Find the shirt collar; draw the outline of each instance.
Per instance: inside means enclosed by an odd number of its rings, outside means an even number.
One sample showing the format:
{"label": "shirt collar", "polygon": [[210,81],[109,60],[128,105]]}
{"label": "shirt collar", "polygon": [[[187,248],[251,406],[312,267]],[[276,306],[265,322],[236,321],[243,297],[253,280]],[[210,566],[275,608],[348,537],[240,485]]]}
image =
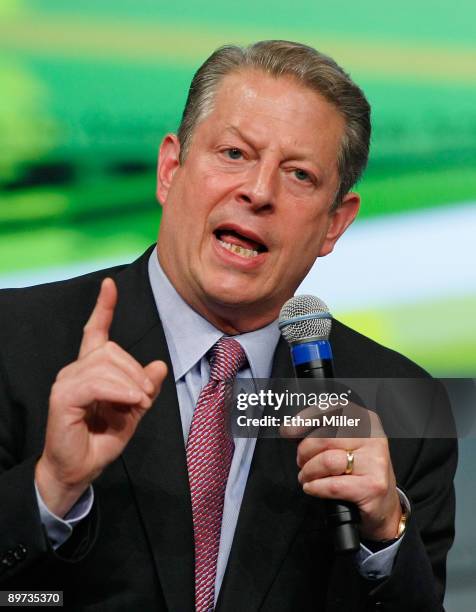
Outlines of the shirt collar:
{"label": "shirt collar", "polygon": [[[151,286],[158,311],[164,330],[174,371],[175,383],[191,369],[195,366],[218,340],[223,336],[223,332],[214,327],[211,323],[191,308],[177,292],[162,269],[158,260],[156,248],[154,249],[149,259],[148,269]],[[273,357],[280,335],[277,321],[274,321],[263,328],[233,337],[242,345],[247,357],[253,378],[268,378],[271,373]]]}

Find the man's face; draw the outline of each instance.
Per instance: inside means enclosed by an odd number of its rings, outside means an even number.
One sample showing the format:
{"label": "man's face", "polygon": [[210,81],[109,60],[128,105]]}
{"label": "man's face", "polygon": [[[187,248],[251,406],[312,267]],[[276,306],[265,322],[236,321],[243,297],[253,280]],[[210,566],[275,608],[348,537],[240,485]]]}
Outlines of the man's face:
{"label": "man's face", "polygon": [[164,206],[158,242],[158,254],[163,269],[182,297],[194,308],[218,327],[229,333],[248,331],[261,327],[276,318],[283,303],[292,296],[318,256],[326,255],[357,213],[359,202],[357,194],[349,194],[336,213],[329,212],[339,185],[337,160],[344,129],[344,121],[339,112],[322,97],[288,77],[274,78],[259,71],[248,70],[232,74],[224,78],[216,94],[213,111],[195,127],[189,151],[182,166],[178,160],[180,146],[175,136],[168,135],[162,144],[159,159],[157,196]]}

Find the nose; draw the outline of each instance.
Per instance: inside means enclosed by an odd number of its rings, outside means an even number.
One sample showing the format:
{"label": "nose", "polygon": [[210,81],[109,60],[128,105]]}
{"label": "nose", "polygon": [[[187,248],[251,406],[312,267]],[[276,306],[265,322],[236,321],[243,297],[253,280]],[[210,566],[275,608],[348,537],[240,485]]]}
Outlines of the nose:
{"label": "nose", "polygon": [[272,211],[275,205],[278,185],[278,174],[279,170],[271,160],[261,160],[248,169],[245,181],[241,184],[238,194],[238,200],[249,205],[256,211]]}

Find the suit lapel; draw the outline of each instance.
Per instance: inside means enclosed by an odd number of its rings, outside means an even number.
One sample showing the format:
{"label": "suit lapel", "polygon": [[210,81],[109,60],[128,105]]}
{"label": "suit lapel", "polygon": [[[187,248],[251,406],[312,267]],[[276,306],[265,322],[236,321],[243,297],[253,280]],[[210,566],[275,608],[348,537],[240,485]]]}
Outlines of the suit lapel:
{"label": "suit lapel", "polygon": [[[255,450],[226,571],[217,606],[217,611],[242,610],[249,612],[258,610],[304,517],[306,506],[306,501],[297,482],[296,449],[297,441],[280,439],[258,439]],[[273,367],[272,378],[290,378],[294,376],[287,346],[281,339],[276,352]]]}
{"label": "suit lapel", "polygon": [[133,491],[167,605],[169,610],[194,610],[194,576],[193,527],[184,442],[177,397],[170,357],[148,278],[147,263],[150,249],[141,259],[126,268],[115,278],[119,293],[119,301],[110,337],[117,342],[143,365],[159,358],[167,363],[169,372],[159,396],[153,406],[144,417],[122,456],[122,460]]}

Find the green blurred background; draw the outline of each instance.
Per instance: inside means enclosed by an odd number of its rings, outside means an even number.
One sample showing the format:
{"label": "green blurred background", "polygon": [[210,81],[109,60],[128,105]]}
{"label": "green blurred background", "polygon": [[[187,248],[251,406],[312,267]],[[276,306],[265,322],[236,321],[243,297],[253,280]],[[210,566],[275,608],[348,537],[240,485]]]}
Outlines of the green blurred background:
{"label": "green blurred background", "polygon": [[[35,0],[1,0],[0,13],[0,286],[22,285],[71,276],[112,263],[129,261],[155,240],[161,213],[154,196],[157,146],[165,132],[176,130],[192,74],[213,49],[226,42],[245,43],[264,38],[282,38],[303,41],[333,56],[365,90],[373,107],[374,134],[370,166],[359,188],[363,201],[361,216],[328,261],[319,262],[302,287],[331,303],[335,314],[364,333],[408,355],[437,376],[476,376],[476,275],[474,239],[476,227],[476,7],[474,0],[377,2],[369,0],[318,3],[307,0],[243,0],[239,3],[216,1],[86,0],[76,3]],[[472,609],[459,601],[457,610]]]}
{"label": "green blurred background", "polygon": [[[35,282],[71,275],[112,262],[129,260],[155,239],[161,212],[154,199],[156,152],[163,133],[176,129],[192,73],[214,48],[224,42],[246,43],[261,38],[286,38],[304,41],[334,56],[364,88],[373,106],[374,135],[371,163],[359,188],[364,201],[354,237],[370,250],[359,269],[367,269],[364,285],[346,290],[351,299],[331,291],[337,279],[357,277],[337,256],[326,265],[334,281],[314,275],[304,288],[328,299],[336,315],[371,336],[406,353],[436,375],[474,375],[476,360],[476,325],[472,322],[476,304],[476,277],[471,232],[476,228],[476,7],[472,0],[401,2],[391,5],[368,0],[319,4],[309,1],[244,0],[238,3],[182,1],[173,4],[147,0],[84,0],[79,3],[60,3],[42,0],[1,0],[0,13],[0,280],[2,286]],[[407,231],[415,220],[422,226],[417,245],[407,243]],[[380,284],[378,269],[368,271],[371,258],[378,261],[393,291]],[[384,240],[398,246],[374,253]]]}

